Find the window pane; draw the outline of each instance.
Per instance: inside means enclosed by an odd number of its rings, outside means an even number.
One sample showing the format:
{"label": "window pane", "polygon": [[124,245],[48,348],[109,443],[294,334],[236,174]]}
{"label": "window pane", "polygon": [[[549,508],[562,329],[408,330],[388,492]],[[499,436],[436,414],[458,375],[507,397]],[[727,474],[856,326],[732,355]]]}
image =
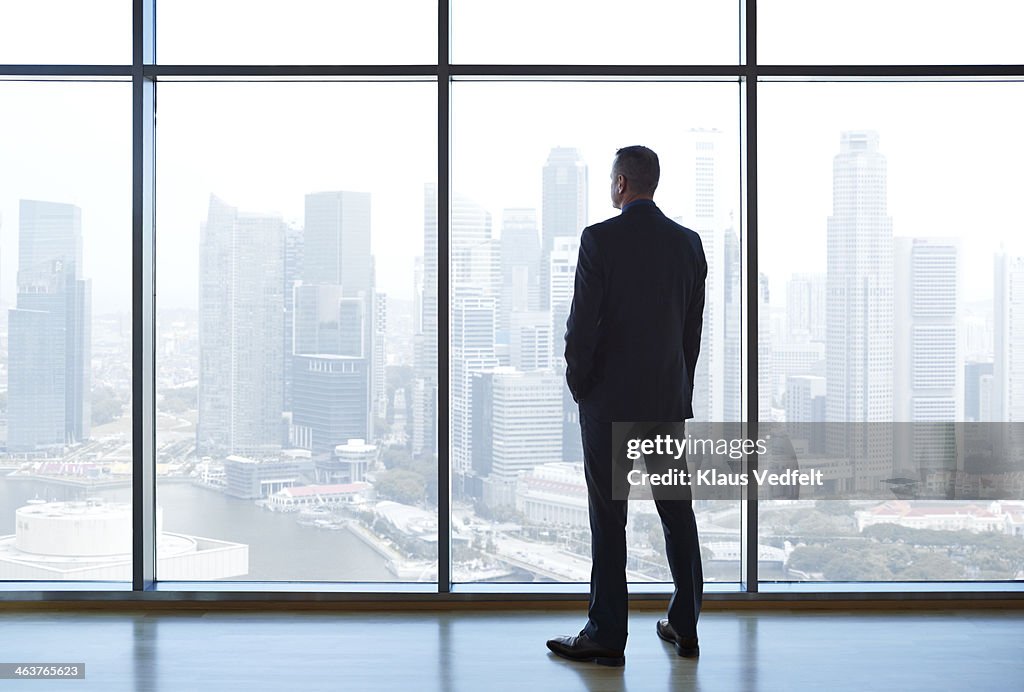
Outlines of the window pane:
{"label": "window pane", "polygon": [[952,429],[942,424],[958,421],[1021,421],[1024,401],[1015,383],[1024,364],[1020,354],[1024,265],[1016,229],[1024,143],[1017,117],[1024,105],[1024,86],[1006,83],[891,84],[768,84],[760,86],[760,268],[770,284],[770,303],[761,318],[761,350],[770,354],[771,419],[790,422],[791,451],[801,468],[825,467],[825,484],[843,492],[818,501],[806,493],[759,505],[762,540],[776,549],[781,559],[761,571],[765,579],[850,581],[1003,580],[1019,578],[1024,547],[1020,529],[1024,502],[1006,500],[997,486],[981,494],[963,492],[966,467],[947,464],[958,445],[972,445],[971,428]]}
{"label": "window pane", "polygon": [[605,0],[549,2],[526,0],[516,3],[494,3],[471,0],[453,0],[451,8],[452,36],[452,60],[457,63],[568,64],[737,64],[739,54],[739,3],[668,3],[651,0],[639,0],[630,4],[627,18],[623,17],[624,6]]}
{"label": "window pane", "polygon": [[[169,565],[157,575],[164,580],[199,579],[354,581],[433,581],[437,573],[436,461],[433,447],[411,450],[413,402],[425,389],[415,375],[436,377],[436,363],[415,370],[420,312],[437,307],[416,287],[424,253],[436,246],[436,219],[424,216],[424,188],[436,175],[435,83],[207,84],[168,83],[160,86],[158,161],[158,353],[157,357],[159,500],[166,531],[201,537],[197,545],[221,556],[207,565],[211,571],[195,573]],[[180,540],[166,550],[193,549]]]}
{"label": "window pane", "polygon": [[985,0],[939,3],[928,0],[861,0],[857,2],[821,2],[817,0],[759,0],[758,5],[758,61],[763,64],[1018,64],[1024,61],[1024,52],[1017,29],[1024,21],[1024,6],[1015,0]]}
{"label": "window pane", "polygon": [[171,64],[434,64],[437,58],[437,4],[422,0],[379,0],[372,2],[325,0],[295,0],[285,3],[268,0],[239,2],[235,0],[167,0],[158,3],[157,41],[159,62]]}
{"label": "window pane", "polygon": [[[658,152],[663,172],[656,197],[665,214],[700,232],[710,266],[702,345],[694,401],[699,420],[739,419],[739,209],[737,84],[696,84],[475,82],[453,85],[453,189],[451,243],[451,354],[454,577],[455,581],[590,581],[590,538],[578,411],[564,383],[564,331],[571,300],[580,233],[585,226],[616,214],[608,197],[610,165],[617,148],[642,142]],[[739,576],[739,502],[696,501],[707,580],[736,581]],[[629,575],[633,581],[670,581],[660,524],[652,501],[631,502]]]}
{"label": "window pane", "polygon": [[0,5],[0,64],[126,64],[132,61],[132,3],[128,0],[35,0],[31,2],[5,2]]}
{"label": "window pane", "polygon": [[0,309],[2,412],[0,471],[0,580],[130,580],[132,547],[131,502],[132,442],[131,411],[131,85],[112,83],[34,83],[0,82],[0,101],[19,106],[0,110],[0,215],[4,244],[0,272]]}

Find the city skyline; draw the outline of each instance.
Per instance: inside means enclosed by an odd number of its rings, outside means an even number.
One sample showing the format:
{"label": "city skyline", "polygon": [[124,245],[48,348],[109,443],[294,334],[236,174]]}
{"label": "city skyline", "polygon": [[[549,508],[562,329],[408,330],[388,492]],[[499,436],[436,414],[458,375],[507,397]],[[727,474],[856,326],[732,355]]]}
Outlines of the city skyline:
{"label": "city skyline", "polygon": [[[531,233],[536,233],[541,224],[539,223],[536,209],[505,209],[505,217],[510,213],[514,215],[519,214],[520,218],[511,222],[507,221],[497,228],[501,230],[495,230],[494,225],[488,221],[481,227],[484,231],[483,235],[480,235],[477,240],[481,242],[500,241],[497,243],[493,243],[490,252],[497,252],[501,257],[501,242],[504,238],[502,232],[513,232],[517,230],[515,226],[516,223],[520,224],[519,228],[527,230],[524,238],[529,237]],[[366,283],[370,274],[372,274],[372,261],[368,252],[368,242],[364,247],[363,252],[367,252],[364,260],[355,264],[360,267],[365,275],[362,281]],[[821,276],[820,274],[803,272],[789,276],[787,282],[787,291],[791,289],[795,282],[802,282],[806,283],[810,277]],[[315,193],[316,194],[360,194],[368,202],[371,196],[367,193]],[[293,233],[298,233],[301,237],[303,230],[301,227],[290,226],[286,227]],[[893,234],[894,239],[910,242],[912,238],[908,236],[901,236]],[[519,300],[522,305],[530,305],[529,299],[525,297]],[[574,151],[570,149],[556,147],[551,151]],[[371,235],[369,231],[369,224],[367,221],[365,236],[368,239]],[[511,290],[511,286],[505,287],[504,283],[498,292],[504,292],[506,289]],[[479,227],[475,222],[470,222],[467,228]],[[505,269],[502,269],[502,282],[511,277],[505,277]],[[26,248],[21,248],[21,254],[24,258],[25,252],[30,251]],[[466,281],[471,284],[474,277],[467,277]],[[483,209],[473,213],[484,214]],[[479,259],[475,263],[469,262],[475,266],[479,265]],[[488,266],[487,271],[492,272],[494,268]],[[460,266],[460,261],[456,259],[455,264]],[[80,246],[77,253],[81,254],[82,249]],[[960,277],[961,273],[959,269],[956,276]],[[811,341],[821,340],[811,337]],[[493,260],[484,260],[484,261],[493,263]],[[777,307],[778,303],[773,303],[773,307]],[[521,310],[516,310],[517,313],[525,312]],[[787,306],[793,301],[787,301]],[[508,313],[503,316],[507,319]],[[804,329],[808,325],[804,323]],[[807,321],[806,315],[803,319]],[[489,231],[491,235],[486,235]],[[957,255],[959,255],[959,250],[957,250]],[[526,299],[526,303],[521,302]],[[786,309],[791,310],[791,306]],[[553,331],[555,326],[553,321]],[[488,219],[491,215],[487,214]],[[312,196],[312,193],[306,197]],[[820,331],[820,325],[817,326]],[[456,207],[459,207],[457,202]],[[964,301],[957,301],[959,303]],[[457,280],[457,277],[453,277]]]}
{"label": "city skyline", "polygon": [[[396,331],[385,326],[389,301],[376,293],[374,277],[372,194],[340,190],[305,193],[306,216],[300,224],[233,206],[212,195],[201,246],[202,305],[196,313],[198,354],[184,342],[174,357],[199,358],[195,458],[183,447],[161,453],[163,460],[191,468],[203,455],[220,468],[227,495],[279,504],[301,496],[307,482],[311,493],[359,494],[344,484],[368,481],[368,489],[422,493],[411,506],[430,509],[427,491],[389,490],[391,477],[411,481],[407,470],[375,464],[376,450],[350,461],[340,447],[374,450],[385,441],[370,428],[379,418],[390,445],[400,445],[391,424],[400,421],[414,459],[432,461],[434,448],[425,432],[437,425],[436,364],[428,355],[430,341],[436,355],[439,266],[422,256],[409,278],[414,296],[408,321]],[[551,251],[544,252],[539,209],[507,208],[497,220],[472,199],[455,192],[452,208],[451,288],[452,462],[454,501],[476,526],[520,510],[537,521],[578,516],[575,476],[581,456],[570,444],[577,429],[561,372],[559,330],[571,300],[577,237],[553,235]],[[908,400],[911,411],[933,411],[951,397],[962,410],[968,394],[964,355],[935,349],[965,328],[967,318],[948,314],[959,274],[957,246],[936,238],[908,238],[892,247],[872,237],[893,238],[884,203],[887,180],[877,134],[844,131],[835,146],[834,213],[830,221],[831,273],[800,272],[787,277],[783,312],[771,309],[769,277],[759,279],[759,411],[762,419],[827,420],[827,401],[850,401],[850,395],[828,392],[830,315],[841,314],[845,324],[861,323],[855,304],[827,307],[828,284],[887,264],[865,250],[889,249],[890,261],[907,265],[903,283],[896,281],[870,323],[898,325],[888,351],[889,411]],[[717,200],[722,186],[714,147],[722,133],[695,131],[691,137],[694,197],[701,236],[718,265],[709,275],[706,354],[705,387],[722,412],[738,411],[739,355],[740,246],[729,214]],[[435,187],[427,183],[422,196],[424,247],[436,242]],[[380,388],[371,375],[375,362],[408,369],[412,378]],[[458,570],[477,564],[477,551],[458,541],[453,554]],[[712,531],[708,549],[730,555],[731,533],[720,528]],[[838,341],[867,354],[863,361],[878,361],[884,349],[844,337]],[[977,386],[978,410],[996,408],[990,383]],[[997,279],[992,289],[1005,285],[1003,301],[1018,301],[1016,278]],[[551,309],[539,310],[540,280],[546,266]],[[557,148],[585,177],[588,163],[568,147]],[[428,574],[423,545],[404,569]],[[484,562],[467,576],[499,573],[495,562]],[[909,394],[900,394],[899,374],[909,372]],[[434,470],[420,466],[414,474],[426,484]],[[643,554],[648,575],[662,574]],[[291,408],[286,407],[285,382],[291,380]],[[567,195],[561,204],[577,204],[576,195]],[[841,361],[847,365],[859,359],[846,354]],[[173,319],[190,321],[188,310]],[[872,383],[883,379],[875,366]]]}

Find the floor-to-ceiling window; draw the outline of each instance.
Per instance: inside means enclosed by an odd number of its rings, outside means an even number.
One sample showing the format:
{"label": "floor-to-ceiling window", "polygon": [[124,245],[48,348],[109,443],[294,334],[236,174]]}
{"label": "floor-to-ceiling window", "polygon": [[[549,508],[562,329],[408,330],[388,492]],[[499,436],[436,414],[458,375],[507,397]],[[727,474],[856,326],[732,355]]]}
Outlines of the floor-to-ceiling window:
{"label": "floor-to-ceiling window", "polygon": [[759,337],[770,427],[780,433],[774,463],[822,470],[823,489],[762,495],[758,513],[759,543],[779,558],[760,578],[772,582],[938,582],[1020,580],[1024,563],[1019,454],[1021,334],[1020,250],[1013,206],[1024,177],[1019,168],[1024,142],[1013,122],[1024,107],[1024,93],[1013,68],[1024,56],[1007,32],[1024,16],[1017,4],[995,1],[959,8],[923,3],[759,3],[759,62],[769,64],[829,63],[802,76],[764,75],[758,90],[759,270],[766,287]]}
{"label": "floor-to-ceiling window", "polygon": [[[1007,582],[1024,572],[1024,498],[1019,483],[1024,371],[1024,260],[1012,207],[1021,186],[1024,57],[1012,32],[1023,12],[1009,1],[991,0],[958,9],[914,3],[736,3],[613,3],[347,2],[122,2],[6,4],[0,16],[0,581],[23,583],[65,581],[202,589],[207,582],[257,582],[300,591],[316,584],[373,583],[375,589],[528,591],[545,582],[582,589],[590,574],[588,517],[577,412],[564,382],[563,341],[581,229],[612,215],[607,181],[616,148],[645,143],[661,156],[660,208],[700,234],[710,268],[694,405],[696,421],[761,423],[749,433],[771,438],[768,454],[747,459],[745,469],[822,471],[822,487],[771,486],[695,502],[707,580],[726,590],[756,590],[767,582]],[[631,504],[628,576],[640,592],[671,580],[653,502]]]}

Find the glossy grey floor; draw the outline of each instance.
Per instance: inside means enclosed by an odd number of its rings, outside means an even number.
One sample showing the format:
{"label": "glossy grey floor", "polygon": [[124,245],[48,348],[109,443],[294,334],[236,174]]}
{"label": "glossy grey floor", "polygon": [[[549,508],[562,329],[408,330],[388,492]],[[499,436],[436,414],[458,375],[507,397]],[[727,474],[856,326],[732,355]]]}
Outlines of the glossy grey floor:
{"label": "glossy grey floor", "polygon": [[655,635],[656,612],[632,613],[626,668],[614,669],[565,661],[550,654],[543,645],[548,636],[577,632],[583,621],[582,613],[523,610],[507,612],[405,613],[237,613],[123,614],[0,612],[0,662],[85,662],[86,680],[46,681],[0,681],[0,689],[138,691],[275,690],[440,691],[653,690],[780,690],[873,691],[954,690],[1024,690],[1024,612],[861,613],[777,612],[707,612],[700,621],[701,659],[681,659]]}

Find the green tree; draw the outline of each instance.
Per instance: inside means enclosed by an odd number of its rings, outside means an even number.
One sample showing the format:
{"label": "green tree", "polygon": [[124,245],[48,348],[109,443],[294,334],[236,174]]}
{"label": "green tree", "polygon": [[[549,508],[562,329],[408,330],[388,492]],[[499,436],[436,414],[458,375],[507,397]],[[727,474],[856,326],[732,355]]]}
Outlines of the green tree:
{"label": "green tree", "polygon": [[414,372],[412,366],[387,366],[385,370],[386,388],[388,404],[387,411],[387,420],[389,424],[393,423],[395,410],[394,406],[395,400],[395,392],[399,389],[404,389],[406,406],[405,415],[411,419],[412,409],[412,386],[414,378]]}
{"label": "green tree", "polygon": [[93,389],[91,407],[91,421],[92,425],[97,426],[103,425],[121,417],[123,410],[123,403],[116,398],[113,390],[109,386],[101,385]]}
{"label": "green tree", "polygon": [[793,529],[795,535],[808,537],[823,536],[847,535],[852,533],[852,525],[840,517],[823,514],[812,510],[795,522]]}
{"label": "green tree", "polygon": [[893,579],[893,575],[878,555],[863,555],[850,552],[841,554],[833,558],[827,563],[822,571],[826,580],[833,581],[888,581]]}
{"label": "green tree", "polygon": [[414,472],[402,469],[389,470],[378,473],[375,488],[379,496],[405,504],[415,505],[423,501],[425,496],[426,484],[422,476]]}
{"label": "green tree", "polygon": [[923,551],[915,555],[912,563],[897,574],[897,578],[904,580],[932,580],[936,581],[949,580],[955,580],[963,578],[965,570],[962,566],[945,555]]}
{"label": "green tree", "polygon": [[905,537],[904,528],[898,525],[890,523],[881,523],[865,527],[862,533],[863,536],[880,542],[903,542]]}
{"label": "green tree", "polygon": [[854,509],[848,500],[817,500],[815,503],[815,510],[823,514],[838,516],[854,517]]}
{"label": "green tree", "polygon": [[408,449],[400,447],[388,446],[381,449],[380,459],[387,469],[404,469],[408,470],[413,464],[413,458],[411,453]]}
{"label": "green tree", "polygon": [[889,570],[894,573],[898,573],[903,570],[914,561],[917,552],[912,548],[908,546],[900,544],[880,544],[872,548],[874,553],[880,556]]}
{"label": "green tree", "polygon": [[828,562],[840,555],[836,549],[829,547],[814,545],[796,547],[790,555],[787,562],[787,568],[807,572],[822,572]]}

